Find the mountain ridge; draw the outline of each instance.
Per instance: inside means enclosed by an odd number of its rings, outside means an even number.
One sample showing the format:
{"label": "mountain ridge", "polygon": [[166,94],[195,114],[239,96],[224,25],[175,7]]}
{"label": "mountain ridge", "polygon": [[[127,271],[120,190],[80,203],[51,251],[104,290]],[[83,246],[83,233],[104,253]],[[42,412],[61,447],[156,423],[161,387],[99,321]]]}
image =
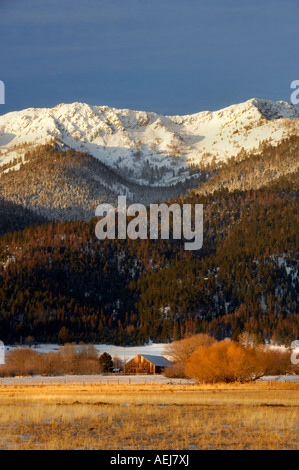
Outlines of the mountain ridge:
{"label": "mountain ridge", "polygon": [[288,135],[298,133],[299,125],[299,109],[289,103],[281,101],[275,102],[253,98],[245,102],[232,105],[217,111],[203,111],[193,114],[181,116],[166,116],[151,112],[120,109],[104,106],[91,106],[85,103],[60,104],[52,108],[30,108],[20,111],[16,111],[0,116],[0,167],[10,162],[17,156],[24,155],[22,146],[30,147],[53,142],[57,142],[61,150],[71,149],[87,153],[141,184],[148,183],[147,174],[150,168],[158,172],[159,176],[153,185],[164,185],[175,184],[189,177],[188,168],[207,165],[213,162],[221,164],[237,154],[244,148],[245,151],[255,151],[262,140],[269,140],[275,145]]}

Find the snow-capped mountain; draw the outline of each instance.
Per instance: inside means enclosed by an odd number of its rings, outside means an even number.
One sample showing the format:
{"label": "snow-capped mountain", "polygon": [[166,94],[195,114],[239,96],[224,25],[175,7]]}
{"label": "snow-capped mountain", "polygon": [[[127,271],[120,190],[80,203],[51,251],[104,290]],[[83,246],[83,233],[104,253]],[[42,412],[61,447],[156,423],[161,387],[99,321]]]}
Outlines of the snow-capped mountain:
{"label": "snow-capped mountain", "polygon": [[61,149],[72,149],[88,153],[140,184],[149,183],[148,172],[155,171],[154,184],[163,185],[173,184],[188,177],[188,167],[195,165],[203,165],[213,161],[220,162],[238,154],[242,150],[256,152],[261,141],[269,140],[274,146],[286,135],[298,133],[299,109],[286,102],[275,102],[257,99],[252,99],[243,103],[233,105],[215,112],[206,111],[184,116],[165,116],[150,112],[111,108],[107,106],[92,106],[83,103],[61,104],[53,108],[37,109],[31,108],[6,114],[0,117],[0,165],[7,164],[16,157],[20,157],[30,147],[58,140]]}

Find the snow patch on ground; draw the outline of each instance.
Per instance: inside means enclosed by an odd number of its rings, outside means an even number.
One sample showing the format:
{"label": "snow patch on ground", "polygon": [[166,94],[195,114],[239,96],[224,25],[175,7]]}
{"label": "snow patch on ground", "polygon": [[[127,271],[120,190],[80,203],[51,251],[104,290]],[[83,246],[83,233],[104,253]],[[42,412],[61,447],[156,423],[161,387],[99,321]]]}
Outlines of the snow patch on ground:
{"label": "snow patch on ground", "polygon": [[[96,344],[94,345],[99,355],[105,352],[109,353],[113,357],[117,357],[120,359],[127,361],[139,354],[160,355],[164,356],[164,349],[167,344],[165,343],[151,343],[141,346],[127,346],[125,347],[106,344]],[[47,353],[53,351],[58,351],[60,346],[57,344],[39,344],[36,346],[31,347],[38,352]],[[6,351],[18,348],[27,347],[25,346],[13,346],[5,345]]]}
{"label": "snow patch on ground", "polygon": [[194,380],[190,379],[171,379],[167,378],[162,375],[109,375],[67,375],[63,376],[34,376],[14,377],[0,378],[0,386],[13,384],[36,385],[47,385],[64,384],[68,385],[77,384],[114,384],[137,384],[156,383],[175,384],[194,383]]}

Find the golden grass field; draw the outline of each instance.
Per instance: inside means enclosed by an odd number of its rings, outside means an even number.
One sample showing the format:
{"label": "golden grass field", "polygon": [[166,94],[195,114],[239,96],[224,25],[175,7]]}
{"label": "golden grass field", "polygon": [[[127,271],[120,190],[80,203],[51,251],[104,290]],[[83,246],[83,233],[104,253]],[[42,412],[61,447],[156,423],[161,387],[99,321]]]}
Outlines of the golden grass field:
{"label": "golden grass field", "polygon": [[263,383],[221,385],[171,384],[149,384],[140,385],[118,384],[56,384],[40,385],[12,384],[0,386],[0,449],[67,449],[160,450],[239,449],[290,449],[295,450],[299,448],[299,384],[267,382]]}

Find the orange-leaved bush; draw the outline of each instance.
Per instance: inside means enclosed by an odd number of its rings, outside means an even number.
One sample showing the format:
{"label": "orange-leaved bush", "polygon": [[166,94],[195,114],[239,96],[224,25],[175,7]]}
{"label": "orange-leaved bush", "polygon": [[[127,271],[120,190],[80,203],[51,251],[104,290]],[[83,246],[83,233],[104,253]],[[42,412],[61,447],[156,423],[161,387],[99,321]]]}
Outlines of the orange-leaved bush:
{"label": "orange-leaved bush", "polygon": [[237,381],[244,382],[255,380],[265,375],[270,374],[275,370],[276,373],[285,373],[290,363],[288,355],[280,358],[277,354],[262,348],[243,347],[239,342],[225,340],[213,344],[209,347],[203,346],[198,348],[190,357],[187,361],[185,367],[186,376],[193,377],[202,382],[211,383],[221,382],[228,383]]}
{"label": "orange-leaved bush", "polygon": [[216,340],[212,337],[207,334],[200,333],[195,335],[173,342],[169,344],[164,348],[164,352],[171,360],[174,364],[171,366],[166,368],[164,372],[164,376],[173,378],[178,377],[185,377],[185,364],[193,352],[201,346],[209,346],[213,344]]}

